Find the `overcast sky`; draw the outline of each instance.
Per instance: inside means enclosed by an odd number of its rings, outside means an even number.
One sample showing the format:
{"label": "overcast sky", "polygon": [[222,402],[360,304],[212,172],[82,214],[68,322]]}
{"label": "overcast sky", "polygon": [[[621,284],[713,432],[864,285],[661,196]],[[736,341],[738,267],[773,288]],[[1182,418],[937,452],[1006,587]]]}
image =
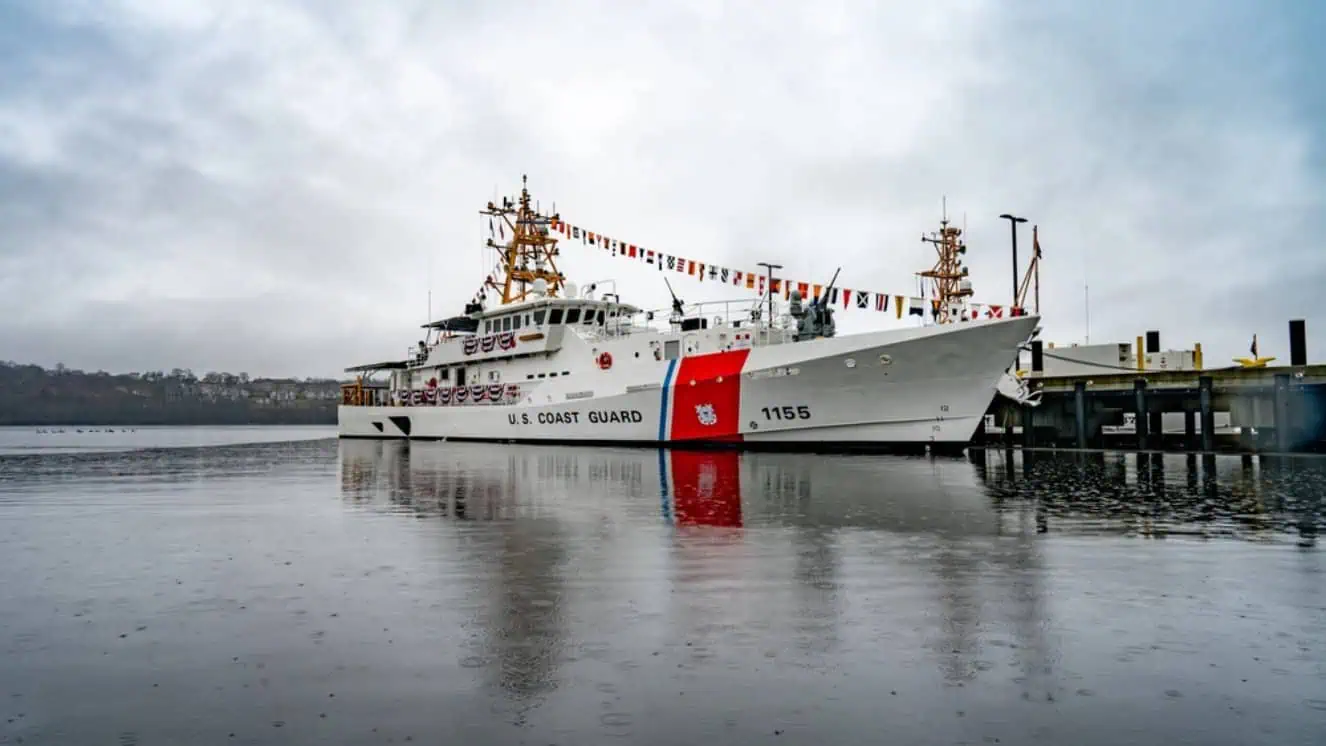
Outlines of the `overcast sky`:
{"label": "overcast sky", "polygon": [[[492,262],[478,248],[486,222],[476,213],[495,193],[514,194],[525,172],[536,196],[575,224],[666,252],[738,268],[777,260],[791,278],[826,281],[838,264],[846,287],[907,294],[935,255],[919,235],[935,228],[945,194],[954,220],[966,221],[977,301],[1007,303],[1012,283],[1006,210],[1024,215],[1042,228],[1044,338],[1063,344],[1084,340],[1084,283],[1090,282],[1090,341],[1125,341],[1157,328],[1167,349],[1203,342],[1209,366],[1245,353],[1255,332],[1263,353],[1288,358],[1287,319],[1306,318],[1311,359],[1326,360],[1326,247],[1323,243],[1326,95],[1319,79],[1323,11],[1285,2],[817,2],[333,3],[302,1],[0,0],[0,359],[116,371],[181,368],[334,376],[347,365],[400,356],[419,336],[431,285],[434,316],[458,312]],[[656,271],[604,257],[577,243],[565,246],[564,271],[580,281],[615,275],[625,299],[662,306],[667,294]],[[843,333],[908,322],[854,310],[839,315]],[[672,284],[689,301],[745,294],[679,278]]]}

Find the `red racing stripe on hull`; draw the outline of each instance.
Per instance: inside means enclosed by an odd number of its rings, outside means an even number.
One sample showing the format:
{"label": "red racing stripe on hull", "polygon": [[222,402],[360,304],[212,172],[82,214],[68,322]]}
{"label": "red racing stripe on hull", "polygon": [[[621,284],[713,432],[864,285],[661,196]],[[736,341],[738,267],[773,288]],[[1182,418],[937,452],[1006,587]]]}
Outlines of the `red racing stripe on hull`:
{"label": "red racing stripe on hull", "polygon": [[750,353],[749,348],[683,358],[672,382],[673,398],[669,439],[675,441],[695,440],[718,441],[741,441],[740,428],[741,372]]}

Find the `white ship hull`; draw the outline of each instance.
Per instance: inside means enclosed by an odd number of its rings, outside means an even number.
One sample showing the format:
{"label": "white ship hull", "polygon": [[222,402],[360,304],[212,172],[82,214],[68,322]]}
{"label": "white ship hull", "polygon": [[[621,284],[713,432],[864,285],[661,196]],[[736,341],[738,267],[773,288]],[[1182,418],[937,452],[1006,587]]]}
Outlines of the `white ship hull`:
{"label": "white ship hull", "polygon": [[692,355],[661,361],[640,355],[629,340],[594,342],[593,355],[609,352],[621,363],[607,369],[589,366],[533,386],[513,403],[419,404],[407,406],[340,406],[338,416],[340,437],[544,443],[667,445],[723,445],[749,448],[828,449],[870,449],[912,446],[961,447],[971,440],[996,393],[996,386],[1037,324],[1038,316],[1004,318],[861,334]]}

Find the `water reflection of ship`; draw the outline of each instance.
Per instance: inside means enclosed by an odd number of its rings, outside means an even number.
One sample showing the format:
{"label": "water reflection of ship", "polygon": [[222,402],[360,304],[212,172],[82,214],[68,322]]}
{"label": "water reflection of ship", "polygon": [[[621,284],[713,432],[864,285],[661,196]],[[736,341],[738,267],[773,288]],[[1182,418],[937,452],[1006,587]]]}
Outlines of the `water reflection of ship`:
{"label": "water reflection of ship", "polygon": [[740,528],[742,524],[741,455],[735,451],[659,451],[660,492],[663,499],[663,515],[679,526],[706,526]]}
{"label": "water reflection of ship", "polygon": [[555,520],[536,518],[501,522],[498,545],[465,545],[477,561],[493,564],[489,585],[489,603],[477,615],[478,627],[485,632],[476,645],[482,656],[494,659],[497,665],[487,667],[498,686],[517,700],[517,723],[524,719],[525,708],[555,688],[558,671],[567,641],[564,619],[567,605],[567,546],[570,540]]}
{"label": "water reflection of ship", "polygon": [[663,518],[682,526],[741,527],[742,499],[739,454],[729,451],[661,451],[527,448],[517,447],[482,450],[431,443],[344,440],[340,442],[342,495],[354,503],[461,519],[498,520],[520,516],[552,514],[579,509],[609,496],[660,499]]}
{"label": "water reflection of ship", "polygon": [[575,543],[554,517],[515,513],[516,486],[529,475],[528,462],[518,458],[496,459],[475,463],[473,459],[456,460],[445,448],[420,449],[403,442],[341,441],[342,493],[350,502],[419,515],[491,521],[483,537],[454,543],[460,565],[482,569],[464,579],[485,589],[467,605],[473,617],[465,626],[480,631],[460,644],[462,665],[482,667],[497,687],[508,695],[516,724],[554,688],[567,637],[563,628],[566,599],[567,547]]}
{"label": "water reflection of ship", "polygon": [[[565,582],[568,562],[582,578],[596,575],[586,561],[650,561],[635,546],[625,552],[586,552],[582,525],[646,519],[649,513],[673,525],[673,539],[663,547],[675,604],[694,590],[677,624],[702,631],[748,622],[786,625],[793,647],[814,652],[835,646],[852,585],[871,578],[841,577],[844,551],[859,555],[893,573],[916,574],[910,582],[930,590],[931,619],[944,620],[924,633],[949,682],[968,680],[979,673],[980,633],[992,609],[1001,609],[1025,652],[1044,651],[1045,612],[1035,578],[1040,566],[1033,531],[1022,531],[1026,546],[987,541],[1007,531],[984,492],[976,467],[965,462],[708,451],[660,451],[348,441],[341,442],[343,491],[356,505],[457,519],[499,521],[500,544],[478,542],[465,533],[473,567],[496,566],[483,623],[494,646],[484,649],[502,661],[504,688],[511,692],[539,693],[554,679],[561,620],[571,615],[581,584]],[[778,591],[752,593],[734,610],[730,589],[762,587]],[[898,534],[919,537],[918,549],[898,554]],[[752,524],[786,531],[762,532],[755,542],[742,537]],[[618,532],[596,533],[594,541],[634,541]],[[897,614],[884,606],[877,613]]]}
{"label": "water reflection of ship", "polygon": [[614,512],[640,509],[639,499],[650,498],[664,519],[677,526],[739,528],[755,523],[849,529],[880,529],[895,533],[936,533],[963,536],[1000,534],[1001,526],[972,466],[921,458],[889,460],[885,470],[872,458],[724,451],[643,451],[639,449],[543,448],[343,440],[340,444],[342,493],[356,503],[458,518],[498,520],[519,515],[553,515],[590,508]]}

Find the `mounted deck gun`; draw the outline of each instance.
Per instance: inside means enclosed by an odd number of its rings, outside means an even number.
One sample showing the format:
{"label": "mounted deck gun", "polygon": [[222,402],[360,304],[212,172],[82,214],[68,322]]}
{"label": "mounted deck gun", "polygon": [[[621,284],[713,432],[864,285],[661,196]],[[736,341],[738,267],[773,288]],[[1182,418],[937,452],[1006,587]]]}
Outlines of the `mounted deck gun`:
{"label": "mounted deck gun", "polygon": [[670,324],[679,327],[681,331],[690,331],[707,328],[706,319],[700,317],[685,319],[684,302],[674,292],[668,279],[664,277],[665,282],[672,300],[672,309],[669,319]]}
{"label": "mounted deck gun", "polygon": [[835,272],[830,282],[818,298],[813,298],[808,307],[802,307],[800,293],[796,289],[791,292],[789,313],[798,320],[797,330],[794,340],[800,341],[822,337],[833,337],[836,332],[832,305],[827,300],[841,270],[840,266]]}

